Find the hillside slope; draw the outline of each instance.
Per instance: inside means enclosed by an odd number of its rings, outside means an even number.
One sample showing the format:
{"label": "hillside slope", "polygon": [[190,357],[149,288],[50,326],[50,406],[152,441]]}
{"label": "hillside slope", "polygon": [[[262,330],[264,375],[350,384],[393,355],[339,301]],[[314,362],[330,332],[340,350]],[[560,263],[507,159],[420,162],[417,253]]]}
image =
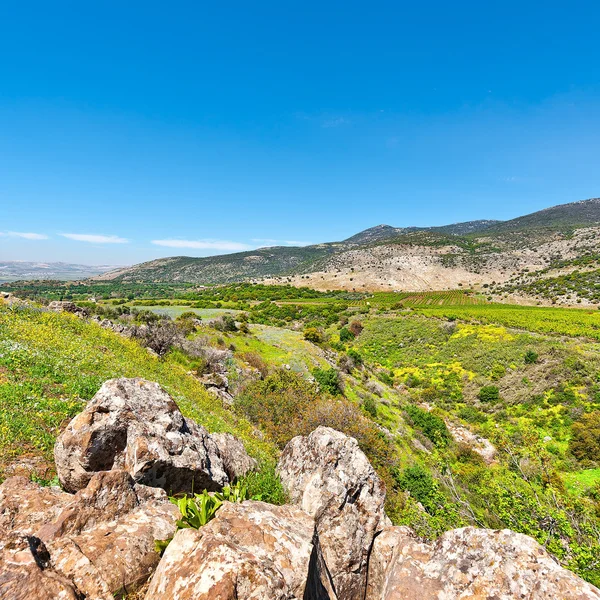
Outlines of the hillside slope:
{"label": "hillside slope", "polygon": [[546,209],[505,222],[482,220],[428,228],[398,228],[383,224],[365,230],[342,241],[302,247],[276,247],[205,258],[177,257],[161,259],[100,275],[95,279],[125,282],[153,282],[170,281],[209,284],[261,279],[269,283],[287,281],[295,285],[308,285],[321,289],[428,291],[471,287],[475,289],[512,282],[519,274],[544,270],[559,260],[577,261],[581,257],[594,252],[600,240],[600,199],[594,198]]}

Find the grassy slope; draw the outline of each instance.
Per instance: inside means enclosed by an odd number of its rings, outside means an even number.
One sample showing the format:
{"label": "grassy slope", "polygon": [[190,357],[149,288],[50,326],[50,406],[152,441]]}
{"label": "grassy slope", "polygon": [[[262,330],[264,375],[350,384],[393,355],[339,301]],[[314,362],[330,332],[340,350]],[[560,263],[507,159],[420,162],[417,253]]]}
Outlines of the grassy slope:
{"label": "grassy slope", "polygon": [[85,322],[71,315],[31,310],[10,310],[6,307],[0,307],[0,465],[4,465],[24,454],[40,455],[51,462],[54,441],[62,426],[83,408],[85,400],[90,399],[105,380],[116,377],[140,377],[160,383],[175,399],[184,414],[207,427],[209,431],[228,431],[244,440],[250,453],[260,457],[273,456],[274,450],[267,442],[259,442],[253,435],[251,426],[225,409],[206,392],[201,384],[188,374],[185,366],[169,358],[160,360],[150,355],[135,342],[125,339],[92,323]]}

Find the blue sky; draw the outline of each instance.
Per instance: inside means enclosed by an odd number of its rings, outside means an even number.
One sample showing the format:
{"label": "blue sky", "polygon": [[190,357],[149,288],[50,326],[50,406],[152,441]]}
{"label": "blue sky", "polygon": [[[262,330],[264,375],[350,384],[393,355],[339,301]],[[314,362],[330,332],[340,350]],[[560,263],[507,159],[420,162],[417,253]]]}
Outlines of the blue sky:
{"label": "blue sky", "polygon": [[166,255],[206,255],[272,244],[307,243],[342,239],[372,225],[435,225],[481,218],[505,219],[553,205],[600,195],[600,3],[591,1],[415,2],[136,2],[56,2],[3,2],[0,11],[0,260],[61,260],[94,264],[127,264]]}

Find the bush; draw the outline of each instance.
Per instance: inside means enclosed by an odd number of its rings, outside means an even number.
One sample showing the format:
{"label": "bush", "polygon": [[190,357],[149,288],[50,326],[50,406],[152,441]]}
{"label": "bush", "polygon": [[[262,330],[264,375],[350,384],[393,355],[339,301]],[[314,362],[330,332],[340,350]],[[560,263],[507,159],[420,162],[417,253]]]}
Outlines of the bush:
{"label": "bush", "polygon": [[486,415],[472,406],[467,405],[462,407],[458,409],[457,414],[458,417],[470,423],[475,424],[481,424],[486,423],[488,419]]}
{"label": "bush", "polygon": [[359,366],[363,364],[363,359],[361,355],[356,349],[352,348],[350,348],[347,352],[348,356],[354,361],[355,365]]}
{"label": "bush", "polygon": [[538,359],[538,354],[534,351],[530,349],[526,352],[524,356],[524,360],[525,364],[533,364],[537,363]]}
{"label": "bush", "polygon": [[451,437],[444,421],[441,417],[413,405],[407,406],[406,411],[413,425],[417,428],[432,442],[438,447],[445,447],[449,444]]}
{"label": "bush", "polygon": [[377,401],[370,395],[365,397],[362,405],[364,410],[373,418],[377,418]]}
{"label": "bush", "polygon": [[234,332],[239,331],[234,318],[230,315],[223,315],[213,321],[212,325],[216,330],[224,332]]}
{"label": "bush", "polygon": [[182,341],[183,337],[182,333],[179,327],[171,321],[162,321],[133,329],[132,336],[145,346],[156,352],[159,356],[164,356],[172,346]]}
{"label": "bush", "polygon": [[341,394],[341,389],[340,384],[339,373],[335,368],[325,369],[316,368],[312,373],[321,390],[334,396]]}
{"label": "bush", "polygon": [[323,342],[323,337],[320,331],[315,327],[307,327],[304,331],[304,339],[313,343],[317,344]]}
{"label": "bush", "polygon": [[345,342],[352,341],[355,337],[355,335],[347,328],[349,327],[342,327],[339,333],[339,337],[341,342]]}
{"label": "bush", "polygon": [[351,334],[355,337],[359,336],[363,329],[364,328],[362,322],[358,320],[354,320],[349,324],[348,328]]}
{"label": "bush", "polygon": [[426,511],[431,514],[435,512],[436,506],[435,502],[438,490],[434,479],[420,464],[405,468],[402,473],[397,473],[395,477],[398,487],[404,491],[409,492],[414,499],[422,504]]}
{"label": "bush", "polygon": [[488,386],[483,386],[479,392],[478,397],[481,402],[489,403],[498,402],[500,399],[499,390],[498,386],[490,385]]}
{"label": "bush", "polygon": [[573,423],[572,428],[572,436],[569,444],[569,448],[572,454],[580,461],[600,461],[600,411],[593,411],[593,412],[583,415],[580,420]]}
{"label": "bush", "polygon": [[269,366],[257,352],[246,352],[242,357],[249,365],[259,371],[263,379],[268,375],[269,371]]}

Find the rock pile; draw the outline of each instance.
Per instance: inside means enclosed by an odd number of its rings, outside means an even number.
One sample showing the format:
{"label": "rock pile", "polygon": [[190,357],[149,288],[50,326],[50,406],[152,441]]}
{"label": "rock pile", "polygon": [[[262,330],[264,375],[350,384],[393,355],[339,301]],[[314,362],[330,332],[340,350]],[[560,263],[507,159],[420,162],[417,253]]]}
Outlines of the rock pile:
{"label": "rock pile", "polygon": [[[239,441],[229,434],[209,434],[204,428],[184,418],[174,401],[158,385],[137,378],[107,381],[82,413],[73,420],[56,443],[57,470],[64,489],[42,487],[22,477],[10,477],[0,487],[0,600],[110,600],[146,587],[145,600],[443,600],[461,599],[600,600],[600,591],[560,566],[539,544],[529,537],[506,530],[496,531],[468,527],[444,533],[435,543],[425,544],[407,527],[392,527],[384,512],[385,488],[355,440],[325,426],[289,441],[277,468],[292,504],[278,507],[258,501],[222,505],[213,520],[199,529],[175,529],[179,510],[168,500],[166,491],[188,491],[195,480],[195,489],[217,489],[256,466]],[[161,559],[155,549],[154,542],[174,536]]]}

